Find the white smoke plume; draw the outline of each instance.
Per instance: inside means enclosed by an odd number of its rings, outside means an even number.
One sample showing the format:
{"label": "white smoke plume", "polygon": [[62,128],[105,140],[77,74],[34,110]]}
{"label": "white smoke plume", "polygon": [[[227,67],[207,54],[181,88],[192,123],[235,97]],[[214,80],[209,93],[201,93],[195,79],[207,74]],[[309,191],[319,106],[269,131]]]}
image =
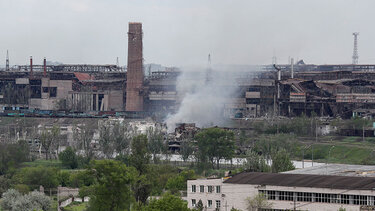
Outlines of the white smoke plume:
{"label": "white smoke plume", "polygon": [[200,68],[198,69],[187,69],[183,70],[177,81],[177,89],[178,95],[182,97],[177,113],[168,116],[165,121],[169,132],[172,132],[175,128],[177,123],[194,123],[199,127],[207,127],[217,125],[223,126],[229,118],[224,115],[224,105],[231,103],[235,95],[237,87],[235,85],[235,75],[230,71],[226,71],[213,69],[210,75],[210,81],[206,81],[206,68]]}

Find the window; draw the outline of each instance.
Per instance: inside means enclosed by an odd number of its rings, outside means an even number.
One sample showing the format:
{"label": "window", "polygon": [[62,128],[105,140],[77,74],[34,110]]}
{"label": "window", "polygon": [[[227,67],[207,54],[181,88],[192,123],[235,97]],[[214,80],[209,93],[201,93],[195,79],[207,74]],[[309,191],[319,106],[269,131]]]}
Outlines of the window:
{"label": "window", "polygon": [[200,185],[200,192],[203,193],[204,191],[204,186],[202,185]]}
{"label": "window", "polygon": [[220,208],[221,206],[221,201],[220,200],[216,200],[216,208]]}
{"label": "window", "polygon": [[196,185],[192,185],[192,192],[194,192],[195,194],[196,190]]}
{"label": "window", "polygon": [[220,193],[221,191],[221,186],[216,186],[216,193]]}
{"label": "window", "polygon": [[208,206],[207,204],[208,208],[210,208],[212,207],[212,200],[208,200]]}
{"label": "window", "polygon": [[192,207],[196,207],[196,199],[192,199],[191,201],[192,203]]}
{"label": "window", "polygon": [[208,192],[211,193],[213,192],[213,186],[208,186]]}
{"label": "window", "polygon": [[57,87],[50,87],[49,89],[50,93],[50,97],[56,97],[57,95]]}

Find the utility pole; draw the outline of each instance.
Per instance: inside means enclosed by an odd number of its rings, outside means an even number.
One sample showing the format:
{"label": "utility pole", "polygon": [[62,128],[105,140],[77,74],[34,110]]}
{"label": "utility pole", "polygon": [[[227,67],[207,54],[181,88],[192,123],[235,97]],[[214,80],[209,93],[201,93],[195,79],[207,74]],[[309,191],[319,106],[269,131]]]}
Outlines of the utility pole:
{"label": "utility pole", "polygon": [[359,32],[355,32],[353,33],[354,39],[354,46],[353,50],[352,63],[354,65],[358,64],[358,58],[359,60],[358,51],[358,38]]}

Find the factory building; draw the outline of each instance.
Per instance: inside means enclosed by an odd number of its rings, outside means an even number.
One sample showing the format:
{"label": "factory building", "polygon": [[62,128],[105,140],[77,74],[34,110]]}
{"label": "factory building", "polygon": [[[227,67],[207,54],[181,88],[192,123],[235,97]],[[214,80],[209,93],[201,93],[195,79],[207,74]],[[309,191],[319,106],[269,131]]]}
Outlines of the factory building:
{"label": "factory building", "polygon": [[304,174],[244,172],[225,179],[206,179],[188,180],[187,185],[187,199],[189,208],[196,208],[199,202],[202,201],[204,207],[208,210],[229,210],[232,208],[243,210],[247,210],[248,204],[248,200],[260,194],[264,196],[267,200],[269,207],[258,207],[258,210],[294,210],[327,211],[338,210],[342,207],[348,211],[371,210],[375,209],[375,179],[371,177],[345,176],[319,175]]}

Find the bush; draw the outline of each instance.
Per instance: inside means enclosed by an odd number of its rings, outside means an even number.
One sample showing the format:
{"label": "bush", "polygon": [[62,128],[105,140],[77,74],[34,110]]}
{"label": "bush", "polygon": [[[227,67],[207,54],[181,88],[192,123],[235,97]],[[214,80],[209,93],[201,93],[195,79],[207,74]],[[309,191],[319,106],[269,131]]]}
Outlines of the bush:
{"label": "bush", "polygon": [[12,179],[14,184],[23,184],[28,185],[31,190],[35,189],[39,189],[40,184],[41,185],[45,188],[56,188],[59,183],[58,176],[57,172],[58,173],[57,169],[49,167],[44,167],[40,166],[38,167],[28,167],[18,170]]}
{"label": "bush", "polygon": [[78,161],[77,156],[75,152],[71,147],[67,147],[64,151],[59,154],[59,160],[62,162],[63,166],[73,169],[77,168],[78,166]]}
{"label": "bush", "polygon": [[23,195],[16,190],[12,189],[9,189],[8,191],[4,193],[1,203],[2,208],[6,210],[48,210],[51,206],[51,201],[49,197],[37,191],[34,191],[27,194]]}

